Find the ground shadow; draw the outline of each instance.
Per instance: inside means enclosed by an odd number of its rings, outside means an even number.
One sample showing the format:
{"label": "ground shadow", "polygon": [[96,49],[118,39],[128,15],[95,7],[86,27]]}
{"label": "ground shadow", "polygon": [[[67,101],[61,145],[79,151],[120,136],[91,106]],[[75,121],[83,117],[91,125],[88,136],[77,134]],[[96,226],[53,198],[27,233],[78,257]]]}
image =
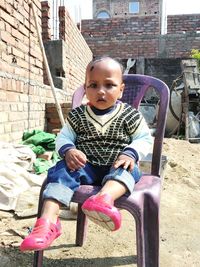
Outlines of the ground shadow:
{"label": "ground shadow", "polygon": [[73,258],[73,257],[65,259],[55,259],[57,260],[49,259],[44,257],[43,262],[43,266],[46,267],[54,266],[65,267],[71,267],[75,266],[82,267],[88,267],[92,266],[99,267],[108,267],[117,266],[132,265],[137,263],[136,258],[135,256],[126,256],[120,257],[122,256],[118,257],[114,257],[96,258],[89,259],[77,258]]}
{"label": "ground shadow", "polygon": [[[137,263],[137,256],[121,256],[117,257],[115,256],[99,258],[100,257],[92,258],[73,257],[71,254],[70,257],[64,258],[62,253],[62,258],[56,259],[48,258],[44,252],[43,263],[43,267],[52,267],[56,266],[63,267],[71,267],[75,266],[80,267],[110,267],[117,266],[132,265]],[[21,253],[18,248],[0,248],[0,258],[1,262],[0,267],[33,267],[33,252],[27,253]],[[62,249],[67,248],[75,246],[70,244],[62,247]],[[61,246],[52,246],[51,249],[57,249]],[[65,252],[60,252],[63,253]]]}
{"label": "ground shadow", "polygon": [[[64,259],[51,259],[47,257],[46,258],[44,253],[43,262],[43,266],[46,267],[54,266],[65,267],[70,267],[74,266],[83,267],[88,267],[92,266],[105,267],[120,266],[136,264],[137,262],[137,256],[130,256],[110,257],[98,258],[100,257],[94,258],[82,258],[72,257]],[[64,245],[52,246],[47,250],[59,249],[62,248],[64,252],[65,247],[66,248],[74,247],[76,245],[72,244],[68,244]]]}

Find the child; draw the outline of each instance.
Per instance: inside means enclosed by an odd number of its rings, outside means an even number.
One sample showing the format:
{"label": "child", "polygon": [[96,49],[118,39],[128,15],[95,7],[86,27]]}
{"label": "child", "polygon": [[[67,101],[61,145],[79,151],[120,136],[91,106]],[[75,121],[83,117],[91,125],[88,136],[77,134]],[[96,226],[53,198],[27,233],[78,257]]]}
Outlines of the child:
{"label": "child", "polygon": [[149,129],[141,113],[129,105],[118,101],[122,96],[124,85],[122,78],[122,69],[120,64],[112,58],[105,57],[89,63],[86,70],[85,87],[86,96],[89,101],[87,105],[82,105],[72,110],[69,114],[65,125],[56,139],[56,148],[63,160],[59,161],[55,166],[49,169],[47,179],[48,182],[43,194],[44,201],[41,216],[36,222],[33,230],[28,237],[25,238],[20,247],[21,251],[30,250],[42,250],[48,248],[51,244],[61,233],[61,229],[60,222],[58,218],[60,204],[69,205],[74,192],[81,184],[102,185],[100,192],[95,195],[88,198],[82,205],[82,210],[91,220],[105,228],[112,231],[119,229],[121,222],[121,215],[118,209],[114,205],[114,201],[126,193],[131,193],[134,188],[134,184],[139,180],[141,175],[137,164],[139,159],[148,153],[151,147],[152,139]]}

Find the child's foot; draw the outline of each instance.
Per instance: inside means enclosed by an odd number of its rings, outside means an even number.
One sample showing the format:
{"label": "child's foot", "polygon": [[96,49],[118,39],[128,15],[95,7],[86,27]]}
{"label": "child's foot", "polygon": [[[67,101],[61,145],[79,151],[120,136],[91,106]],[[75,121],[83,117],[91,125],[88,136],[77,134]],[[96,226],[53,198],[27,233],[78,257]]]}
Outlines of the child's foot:
{"label": "child's foot", "polygon": [[50,221],[43,218],[38,218],[40,219],[37,219],[36,223],[32,231],[23,241],[20,246],[20,250],[22,251],[33,250],[37,251],[39,250],[43,250],[49,247],[54,240],[61,234],[61,227],[60,220],[58,219],[56,224],[51,223]]}
{"label": "child's foot", "polygon": [[82,206],[82,210],[88,217],[91,220],[97,224],[107,229],[107,230],[114,231],[120,228],[121,224],[121,215],[117,208],[113,206],[114,202],[110,196],[106,194],[103,195],[95,195],[90,197],[84,202]]}

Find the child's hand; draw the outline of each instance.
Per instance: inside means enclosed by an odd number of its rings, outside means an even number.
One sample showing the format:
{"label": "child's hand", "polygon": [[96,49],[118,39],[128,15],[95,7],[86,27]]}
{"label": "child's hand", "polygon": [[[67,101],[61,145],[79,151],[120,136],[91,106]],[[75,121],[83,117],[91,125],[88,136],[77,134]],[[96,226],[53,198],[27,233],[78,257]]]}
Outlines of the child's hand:
{"label": "child's hand", "polygon": [[72,149],[68,150],[65,154],[65,159],[67,166],[71,171],[76,171],[74,170],[80,169],[80,168],[85,166],[87,159],[85,154],[81,151],[77,149]]}
{"label": "child's hand", "polygon": [[120,155],[114,163],[113,167],[117,169],[118,167],[122,167],[127,170],[131,172],[133,171],[135,162],[134,159],[126,155],[122,155],[124,154]]}

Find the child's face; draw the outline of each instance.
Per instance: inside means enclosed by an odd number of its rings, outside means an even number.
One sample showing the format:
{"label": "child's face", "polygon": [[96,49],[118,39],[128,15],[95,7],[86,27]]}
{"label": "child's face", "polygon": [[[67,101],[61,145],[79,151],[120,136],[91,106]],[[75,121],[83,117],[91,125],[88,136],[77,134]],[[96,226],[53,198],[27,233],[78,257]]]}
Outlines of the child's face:
{"label": "child's face", "polygon": [[122,80],[122,74],[121,69],[118,63],[110,59],[105,59],[89,65],[86,71],[86,76],[85,87],[86,95],[91,105],[98,109],[103,110],[108,108],[112,106],[116,103],[117,99],[121,98],[124,88],[124,84]]}

